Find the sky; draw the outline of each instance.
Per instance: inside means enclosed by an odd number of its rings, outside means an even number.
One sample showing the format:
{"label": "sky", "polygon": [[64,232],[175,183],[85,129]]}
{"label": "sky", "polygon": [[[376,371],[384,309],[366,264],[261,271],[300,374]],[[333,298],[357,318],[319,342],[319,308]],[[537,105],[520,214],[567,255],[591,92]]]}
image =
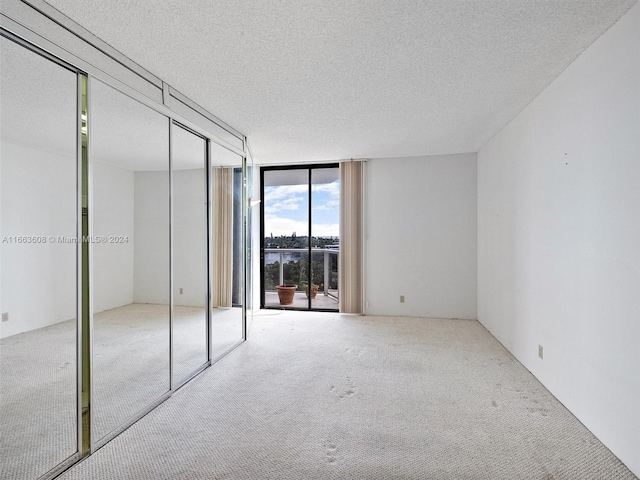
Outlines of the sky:
{"label": "sky", "polygon": [[[294,232],[299,236],[306,236],[308,232],[308,185],[264,186],[265,228],[265,235],[277,237],[282,235],[289,236]],[[312,184],[312,236],[326,237],[331,236],[339,237],[339,179],[331,183],[317,184]]]}

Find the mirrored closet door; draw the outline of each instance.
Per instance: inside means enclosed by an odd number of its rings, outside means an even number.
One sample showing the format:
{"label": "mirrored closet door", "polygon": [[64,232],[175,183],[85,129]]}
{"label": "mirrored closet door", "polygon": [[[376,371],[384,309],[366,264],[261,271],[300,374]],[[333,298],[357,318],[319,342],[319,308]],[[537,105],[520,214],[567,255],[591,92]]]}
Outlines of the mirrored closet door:
{"label": "mirrored closet door", "polygon": [[243,308],[245,289],[243,270],[244,255],[243,206],[244,197],[243,158],[212,142],[211,146],[212,210],[212,240],[211,244],[212,274],[211,343],[212,360],[219,358],[243,340]]}
{"label": "mirrored closet door", "polygon": [[158,103],[100,72],[86,73],[3,30],[0,39],[1,70],[0,151],[0,393],[0,478],[53,478],[70,465],[104,445],[215,360],[219,359],[245,339],[245,301],[251,278],[246,275],[247,198],[245,161],[239,149],[244,141],[218,126],[219,133],[236,138],[235,146],[208,134],[186,117],[179,117],[164,103]]}
{"label": "mirrored closet door", "polygon": [[169,131],[169,119],[97,80],[91,78],[89,119],[92,231],[93,380],[92,385],[92,440],[97,443],[170,390],[170,286]]}
{"label": "mirrored closet door", "polygon": [[77,452],[78,419],[77,400],[77,222],[77,74],[0,36],[1,89],[0,162],[0,309],[3,315],[0,328],[0,478],[37,478]]}
{"label": "mirrored closet door", "polygon": [[207,277],[208,273],[207,178],[206,172],[207,146],[205,139],[184,128],[173,123],[171,133],[172,157],[172,220],[173,242],[173,310],[172,314],[173,340],[173,384],[174,388],[187,380],[208,362],[208,318],[207,314],[208,284]]}

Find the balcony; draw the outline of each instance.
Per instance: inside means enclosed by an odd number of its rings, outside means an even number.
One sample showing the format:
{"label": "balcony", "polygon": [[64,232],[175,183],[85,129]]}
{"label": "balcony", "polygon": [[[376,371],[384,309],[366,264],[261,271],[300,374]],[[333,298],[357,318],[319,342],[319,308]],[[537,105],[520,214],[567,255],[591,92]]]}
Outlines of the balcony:
{"label": "balcony", "polygon": [[[308,283],[308,248],[264,248],[264,289],[265,307],[304,309],[309,309],[309,300],[306,293],[306,287]],[[311,309],[338,310],[339,295],[338,282],[338,271],[339,249],[332,246],[328,248],[311,248],[312,262],[312,283],[320,286],[316,297],[311,300]],[[297,285],[299,289],[295,292],[293,303],[281,306],[275,286],[281,284],[290,284]]]}

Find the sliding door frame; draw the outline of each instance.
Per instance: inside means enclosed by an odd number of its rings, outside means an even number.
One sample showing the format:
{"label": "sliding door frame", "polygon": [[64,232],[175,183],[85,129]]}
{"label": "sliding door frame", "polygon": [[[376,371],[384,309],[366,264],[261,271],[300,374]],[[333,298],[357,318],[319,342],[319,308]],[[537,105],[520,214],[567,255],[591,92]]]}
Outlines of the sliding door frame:
{"label": "sliding door frame", "polygon": [[260,296],[261,308],[282,310],[282,307],[272,306],[266,306],[266,295],[264,278],[265,270],[265,252],[264,241],[266,232],[265,229],[265,211],[264,190],[265,186],[264,177],[264,173],[270,171],[307,170],[308,194],[308,209],[307,216],[308,220],[307,233],[308,242],[307,249],[308,260],[307,277],[306,279],[309,291],[307,308],[293,307],[286,306],[285,310],[302,311],[335,312],[339,309],[317,308],[312,308],[312,300],[310,292],[312,283],[312,235],[313,231],[312,206],[312,171],[322,169],[339,168],[339,163],[323,163],[319,164],[303,164],[261,167],[260,172],[260,197],[262,200],[260,210]]}

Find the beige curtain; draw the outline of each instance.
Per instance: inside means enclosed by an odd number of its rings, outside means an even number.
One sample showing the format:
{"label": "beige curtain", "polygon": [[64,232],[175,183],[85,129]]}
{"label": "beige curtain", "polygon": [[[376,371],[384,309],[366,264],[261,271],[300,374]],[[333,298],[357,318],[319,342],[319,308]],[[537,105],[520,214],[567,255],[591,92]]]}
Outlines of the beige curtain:
{"label": "beige curtain", "polygon": [[365,181],[366,164],[363,160],[340,163],[340,246],[339,269],[339,308],[341,313],[364,313],[364,215]]}
{"label": "beige curtain", "polygon": [[213,253],[212,258],[213,266],[212,307],[232,307],[233,229],[233,168],[214,168],[212,172],[213,184]]}

